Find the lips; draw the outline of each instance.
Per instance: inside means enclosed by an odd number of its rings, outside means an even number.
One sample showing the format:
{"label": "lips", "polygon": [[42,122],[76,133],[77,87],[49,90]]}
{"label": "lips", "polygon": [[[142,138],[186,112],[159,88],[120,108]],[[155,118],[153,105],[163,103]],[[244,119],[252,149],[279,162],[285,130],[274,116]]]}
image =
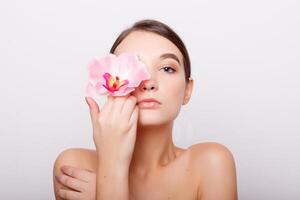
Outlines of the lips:
{"label": "lips", "polygon": [[137,105],[138,104],[145,102],[149,102],[148,103],[154,102],[160,104],[161,104],[161,102],[154,98],[146,98],[144,99],[140,99],[142,100],[138,101]]}
{"label": "lips", "polygon": [[138,100],[137,106],[138,104],[139,108],[144,109],[156,109],[160,107],[161,102],[154,98],[147,98],[143,99],[142,98],[139,102]]}

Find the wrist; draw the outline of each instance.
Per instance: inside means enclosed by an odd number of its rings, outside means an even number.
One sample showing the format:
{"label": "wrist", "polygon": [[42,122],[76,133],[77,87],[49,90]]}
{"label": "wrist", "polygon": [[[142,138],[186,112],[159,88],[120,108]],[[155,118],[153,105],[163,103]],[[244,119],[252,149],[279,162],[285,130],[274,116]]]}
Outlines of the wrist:
{"label": "wrist", "polygon": [[130,165],[131,159],[126,159],[120,158],[120,155],[115,155],[111,154],[107,155],[108,154],[104,155],[99,153],[97,153],[97,160],[98,166],[109,168],[116,168],[124,170],[128,170]]}
{"label": "wrist", "polygon": [[124,177],[128,176],[129,172],[129,164],[124,164],[124,163],[117,160],[118,159],[113,159],[111,158],[107,159],[99,158],[98,156],[97,170],[98,172],[108,174],[116,174],[119,176]]}

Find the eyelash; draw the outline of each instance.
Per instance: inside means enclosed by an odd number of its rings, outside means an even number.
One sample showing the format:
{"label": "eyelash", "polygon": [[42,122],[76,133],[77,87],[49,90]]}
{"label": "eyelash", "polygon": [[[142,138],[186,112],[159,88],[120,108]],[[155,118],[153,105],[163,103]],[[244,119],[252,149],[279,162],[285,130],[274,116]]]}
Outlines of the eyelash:
{"label": "eyelash", "polygon": [[177,71],[173,68],[168,66],[166,66],[161,69],[166,69],[166,68],[174,70],[171,72],[167,72],[169,73],[173,73]]}

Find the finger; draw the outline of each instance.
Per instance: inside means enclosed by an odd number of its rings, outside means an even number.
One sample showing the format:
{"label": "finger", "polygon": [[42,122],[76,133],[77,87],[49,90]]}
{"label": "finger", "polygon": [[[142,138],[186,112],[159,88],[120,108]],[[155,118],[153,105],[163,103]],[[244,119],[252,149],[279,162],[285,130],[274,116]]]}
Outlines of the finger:
{"label": "finger", "polygon": [[114,96],[110,95],[109,96],[108,94],[107,99],[105,103],[102,108],[102,113],[101,115],[105,116],[109,116],[111,112],[113,104],[113,102],[115,98]]}
{"label": "finger", "polygon": [[67,175],[61,174],[63,175],[61,175],[57,178],[59,182],[68,187],[77,191],[81,191],[80,192],[84,190],[86,188],[84,187],[87,183],[83,181],[72,177]]}
{"label": "finger", "polygon": [[90,97],[85,97],[85,99],[89,107],[90,111],[90,113],[91,119],[94,123],[98,117],[98,116],[100,112],[99,106],[98,105],[96,101],[94,101],[94,99]]}
{"label": "finger", "polygon": [[64,198],[62,199],[71,200],[78,200],[82,199],[81,194],[80,192],[73,191],[62,189],[60,189],[58,193],[60,197]]}
{"label": "finger", "polygon": [[130,119],[134,111],[135,105],[136,107],[137,99],[137,98],[133,96],[129,96],[124,104],[122,111],[124,118],[128,119],[129,122],[130,120]]}
{"label": "finger", "polygon": [[87,169],[82,169],[70,166],[66,166],[66,165],[61,167],[62,172],[70,176],[81,180],[87,182],[89,182],[93,180],[93,177],[97,174],[92,171]]}
{"label": "finger", "polygon": [[126,101],[128,97],[128,95],[126,96],[119,96],[114,99],[112,109],[111,115],[111,119],[113,120],[119,117],[121,112],[122,112],[123,106]]}
{"label": "finger", "polygon": [[136,124],[137,120],[138,120],[138,116],[139,112],[138,106],[135,106],[135,107],[129,121],[129,124]]}

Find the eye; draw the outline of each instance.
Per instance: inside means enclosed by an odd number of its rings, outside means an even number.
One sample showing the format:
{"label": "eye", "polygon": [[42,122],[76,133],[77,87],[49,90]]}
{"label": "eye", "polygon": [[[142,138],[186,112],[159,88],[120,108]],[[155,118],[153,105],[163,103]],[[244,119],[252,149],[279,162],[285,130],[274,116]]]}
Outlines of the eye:
{"label": "eye", "polygon": [[[162,70],[163,68],[165,72],[166,71],[169,73],[174,73],[176,70],[171,67],[167,66],[163,67]],[[171,70],[171,71],[170,72],[170,70]]]}

